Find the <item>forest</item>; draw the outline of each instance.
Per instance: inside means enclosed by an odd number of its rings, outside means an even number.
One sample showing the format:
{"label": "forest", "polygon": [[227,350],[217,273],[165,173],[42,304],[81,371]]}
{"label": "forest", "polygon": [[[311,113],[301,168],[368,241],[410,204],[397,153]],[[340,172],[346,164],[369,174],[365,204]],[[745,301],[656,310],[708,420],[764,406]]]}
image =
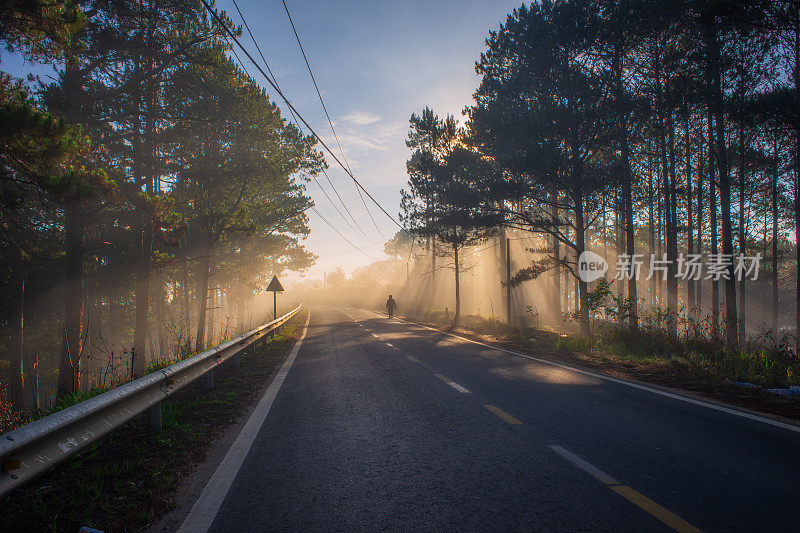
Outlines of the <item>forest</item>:
{"label": "forest", "polygon": [[[406,229],[416,240],[402,252],[414,257],[420,298],[431,303],[437,279],[445,278],[449,320],[457,326],[462,315],[465,282],[470,286],[468,311],[487,314],[486,295],[493,295],[492,316],[591,335],[598,329],[658,333],[649,342],[700,341],[710,350],[757,351],[794,361],[799,350],[797,222],[800,211],[798,180],[800,176],[800,3],[793,1],[654,1],[554,0],[521,5],[490,33],[475,68],[481,80],[471,103],[465,103],[463,120],[427,107],[411,115],[407,141],[409,185],[403,192],[402,214]],[[587,280],[589,257],[608,268]]]}
{"label": "forest", "polygon": [[[532,327],[588,339],[604,335],[636,336],[639,346],[676,346],[704,357],[733,356],[744,366],[757,364],[789,383],[800,373],[797,222],[800,211],[800,3],[793,0],[629,0],[548,0],[522,4],[491,30],[474,65],[478,85],[458,116],[428,106],[411,113],[406,141],[408,185],[400,193],[400,231],[384,245],[385,258],[347,273],[339,270],[297,285],[296,298],[325,304],[379,307],[389,291],[397,295],[401,313],[438,317],[454,327],[487,319],[508,329]],[[317,257],[302,245],[310,230],[306,212],[314,207],[305,185],[327,169],[320,137],[302,130],[290,104],[293,123],[244,68],[233,42],[243,29],[206,0],[62,0],[6,3],[0,8],[2,57],[20,56],[33,64],[55,64],[56,75],[19,79],[4,73],[0,79],[0,225],[2,253],[0,285],[7,296],[0,312],[0,370],[5,418],[40,410],[59,398],[84,398],[201,350],[267,319],[262,300],[270,275],[309,268]]]}
{"label": "forest", "polygon": [[0,40],[5,58],[14,53],[33,63],[56,65],[56,75],[24,80],[0,73],[0,290],[3,294],[2,329],[3,422],[14,424],[13,417],[48,407],[56,398],[79,398],[105,390],[245,331],[267,319],[266,306],[255,306],[272,274],[307,268],[315,258],[300,242],[309,232],[307,210],[313,205],[305,190],[306,181],[326,166],[315,140],[287,121],[274,101],[234,59],[232,45],[220,22],[240,34],[227,16],[206,1],[38,0],[3,2],[0,11]]}

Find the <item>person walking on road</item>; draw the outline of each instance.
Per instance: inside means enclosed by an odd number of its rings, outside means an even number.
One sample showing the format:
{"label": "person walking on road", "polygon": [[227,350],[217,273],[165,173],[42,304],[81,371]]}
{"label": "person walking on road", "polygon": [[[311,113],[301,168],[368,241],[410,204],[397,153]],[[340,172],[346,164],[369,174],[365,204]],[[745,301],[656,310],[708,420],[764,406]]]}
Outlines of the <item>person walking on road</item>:
{"label": "person walking on road", "polygon": [[390,294],[386,303],[386,307],[388,314],[389,318],[393,317],[395,309],[397,308],[397,303],[393,298],[391,294]]}

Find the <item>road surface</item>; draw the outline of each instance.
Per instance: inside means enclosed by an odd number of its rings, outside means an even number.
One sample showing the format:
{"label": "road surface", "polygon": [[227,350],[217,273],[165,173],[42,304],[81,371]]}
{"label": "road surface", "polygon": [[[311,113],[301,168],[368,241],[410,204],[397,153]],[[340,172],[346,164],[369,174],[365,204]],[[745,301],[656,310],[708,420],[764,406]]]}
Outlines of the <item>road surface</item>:
{"label": "road surface", "polygon": [[[282,384],[272,384],[274,397],[246,444],[228,458],[236,466],[219,467],[215,488],[206,487],[206,519],[211,531],[330,530],[340,531],[421,530],[501,531],[506,530],[752,531],[797,530],[800,526],[800,432],[659,394],[645,387],[639,388],[503,352],[361,309],[313,309],[307,334]],[[184,523],[185,530],[202,511],[197,504]]]}

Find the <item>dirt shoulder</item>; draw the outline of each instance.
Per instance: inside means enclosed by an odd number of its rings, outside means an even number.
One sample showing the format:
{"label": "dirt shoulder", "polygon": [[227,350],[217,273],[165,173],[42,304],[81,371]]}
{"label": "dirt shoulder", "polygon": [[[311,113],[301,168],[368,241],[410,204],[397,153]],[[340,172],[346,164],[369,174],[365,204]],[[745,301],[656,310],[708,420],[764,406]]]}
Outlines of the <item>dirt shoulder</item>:
{"label": "dirt shoulder", "polygon": [[213,471],[214,460],[221,457],[279,368],[302,331],[307,315],[307,310],[292,318],[271,341],[260,346],[254,355],[242,356],[238,372],[230,361],[215,370],[215,389],[205,392],[201,379],[162,404],[163,431],[157,435],[148,434],[144,415],[140,416],[35,480],[0,500],[0,531],[75,531],[86,526],[109,532],[140,531],[164,527],[161,521],[184,508],[202,488],[202,483]]}
{"label": "dirt shoulder", "polygon": [[800,420],[800,400],[776,395],[757,388],[744,388],[682,364],[678,361],[638,361],[626,360],[603,354],[579,352],[563,349],[554,349],[551,343],[545,340],[539,340],[534,347],[524,340],[483,334],[464,328],[449,329],[443,325],[419,320],[412,317],[400,317],[408,321],[458,335],[470,339],[537,357],[618,378],[639,382],[677,394],[737,408],[796,425]]}

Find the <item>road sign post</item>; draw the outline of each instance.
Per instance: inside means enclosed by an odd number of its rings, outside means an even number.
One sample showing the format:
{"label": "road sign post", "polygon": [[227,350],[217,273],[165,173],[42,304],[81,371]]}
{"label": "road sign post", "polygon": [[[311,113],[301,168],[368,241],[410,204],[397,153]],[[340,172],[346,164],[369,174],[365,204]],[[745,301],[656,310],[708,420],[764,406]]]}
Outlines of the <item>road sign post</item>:
{"label": "road sign post", "polygon": [[284,289],[281,284],[276,275],[273,277],[266,290],[269,292],[273,292],[273,320],[277,319],[277,292],[284,292]]}

